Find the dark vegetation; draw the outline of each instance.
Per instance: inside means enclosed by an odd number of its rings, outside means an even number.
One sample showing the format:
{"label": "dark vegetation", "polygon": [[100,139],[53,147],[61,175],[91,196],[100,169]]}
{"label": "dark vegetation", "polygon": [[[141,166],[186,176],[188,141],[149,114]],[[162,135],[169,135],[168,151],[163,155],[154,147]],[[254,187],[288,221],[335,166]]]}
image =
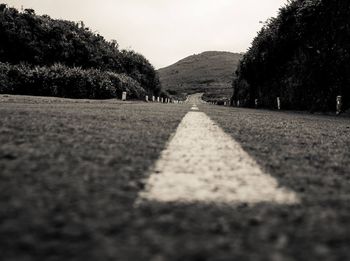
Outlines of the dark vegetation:
{"label": "dark vegetation", "polygon": [[196,93],[204,93],[203,99],[210,101],[225,100],[232,96],[232,76],[243,54],[235,54],[237,53],[209,51],[196,55],[192,55],[183,59],[172,65],[158,70],[162,87],[172,96],[180,98],[186,97],[186,95]]}
{"label": "dark vegetation", "polygon": [[137,98],[146,93],[156,95],[160,93],[160,85],[158,76],[152,65],[141,55],[133,51],[119,50],[116,41],[107,42],[101,35],[94,33],[81,22],[77,23],[68,21],[51,19],[48,15],[38,16],[31,8],[21,12],[13,8],[9,8],[4,4],[0,4],[0,64],[1,70],[0,93],[56,96],[74,98],[114,98],[121,90],[128,91],[132,97]]}
{"label": "dark vegetation", "polygon": [[83,69],[75,67],[69,67],[59,64],[48,66],[40,66],[30,67],[22,64],[18,65],[13,65],[6,63],[0,63],[0,93],[4,93],[26,95],[49,96],[73,98],[104,99],[120,97],[123,91],[127,92],[129,98],[138,98],[145,95],[146,92],[137,81],[125,74],[119,74],[108,71],[104,71],[97,69]]}
{"label": "dark vegetation", "polygon": [[276,108],[276,97],[280,97],[282,108],[287,109],[327,111],[335,110],[336,96],[342,95],[344,103],[344,108],[350,108],[350,2],[346,0],[293,0],[280,10],[278,17],[270,19],[255,38],[250,48],[241,61],[235,75],[233,99],[236,103],[239,99],[241,105],[250,107],[254,106],[254,102],[257,98],[260,106],[268,108]]}

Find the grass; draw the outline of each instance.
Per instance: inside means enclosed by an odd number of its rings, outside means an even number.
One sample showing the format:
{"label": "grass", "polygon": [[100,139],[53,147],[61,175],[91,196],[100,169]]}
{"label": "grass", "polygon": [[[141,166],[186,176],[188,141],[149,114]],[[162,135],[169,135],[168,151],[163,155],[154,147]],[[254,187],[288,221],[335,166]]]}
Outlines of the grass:
{"label": "grass", "polygon": [[221,98],[227,95],[232,97],[232,86],[233,74],[243,54],[239,54],[227,52],[213,52],[206,52],[196,55],[192,55],[183,59],[172,65],[158,70],[161,82],[164,89],[170,92],[176,92],[178,96],[182,93],[191,94],[201,92],[209,93],[212,96],[214,92],[216,98]]}
{"label": "grass", "polygon": [[138,103],[123,103],[116,101],[86,101],[48,98],[1,96],[0,111],[1,122],[0,129],[0,253],[3,260],[107,260],[110,256],[116,256],[118,241],[123,239],[118,235],[131,221],[134,201],[148,169],[158,157],[170,136],[188,109],[187,106]]}
{"label": "grass", "polygon": [[271,260],[347,260],[350,256],[348,245],[350,238],[350,146],[350,119],[288,112],[279,112],[260,110],[224,108],[216,106],[202,106],[201,108],[228,133],[239,142],[248,153],[253,156],[262,168],[276,178],[280,184],[293,190],[302,198],[302,205],[294,207],[281,207],[261,206],[254,209],[245,210],[238,214],[244,220],[255,220],[251,226],[242,230],[236,229],[242,226],[242,222],[230,220],[231,224],[230,233],[236,234],[236,238],[245,238],[244,243],[246,248],[252,248],[252,255],[257,254],[265,256],[272,253]]}
{"label": "grass", "polygon": [[260,110],[239,109],[218,106],[198,105],[205,112],[242,145],[245,150],[268,172],[278,180],[280,184],[297,192],[302,199],[302,204],[298,206],[282,206],[262,204],[253,207],[243,204],[234,207],[202,204],[167,204],[153,203],[136,207],[134,203],[138,193],[143,187],[148,168],[153,164],[183,116],[190,108],[186,105],[158,104],[114,101],[86,101],[51,98],[0,96],[0,205],[0,253],[3,260],[88,260],[217,261],[232,260],[277,261],[348,260],[350,256],[348,245],[350,238],[350,151],[350,119]]}
{"label": "grass", "polygon": [[231,96],[232,98],[233,91],[232,87],[228,87],[230,88],[216,89],[208,90],[203,96],[203,100],[210,102],[230,102]]}

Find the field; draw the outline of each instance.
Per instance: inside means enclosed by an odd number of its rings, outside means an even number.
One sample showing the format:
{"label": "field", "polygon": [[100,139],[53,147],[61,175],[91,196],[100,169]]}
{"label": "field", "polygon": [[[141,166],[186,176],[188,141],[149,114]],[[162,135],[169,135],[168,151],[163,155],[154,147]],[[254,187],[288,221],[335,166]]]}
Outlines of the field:
{"label": "field", "polygon": [[243,147],[246,152],[257,161],[262,168],[278,180],[279,184],[296,192],[301,199],[300,205],[287,206],[264,203],[252,206],[243,203],[238,205],[163,203],[153,202],[147,205],[135,205],[135,201],[149,174],[148,170],[158,158],[183,117],[190,109],[190,104],[159,104],[135,102],[77,100],[8,96],[0,95],[0,254],[3,260],[128,260],[177,261],[270,260],[275,261],[346,260],[350,258],[349,244],[350,236],[350,119],[344,117],[318,116],[300,113],[242,109],[198,104],[200,111],[204,112]]}

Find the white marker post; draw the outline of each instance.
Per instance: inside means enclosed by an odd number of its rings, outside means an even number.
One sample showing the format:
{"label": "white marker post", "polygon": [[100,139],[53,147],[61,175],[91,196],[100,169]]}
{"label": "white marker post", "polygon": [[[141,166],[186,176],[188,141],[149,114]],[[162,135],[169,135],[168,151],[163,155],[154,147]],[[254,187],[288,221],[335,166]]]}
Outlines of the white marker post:
{"label": "white marker post", "polygon": [[149,102],[149,98],[146,94],[145,98],[146,102]]}
{"label": "white marker post", "polygon": [[152,102],[155,102],[155,96],[152,96]]}
{"label": "white marker post", "polygon": [[164,98],[162,96],[161,101],[161,103],[164,103]]}
{"label": "white marker post", "polygon": [[126,92],[122,92],[122,101],[126,101],[127,93]]}
{"label": "white marker post", "polygon": [[160,100],[160,97],[157,97],[157,101],[159,104]]}
{"label": "white marker post", "polygon": [[339,115],[342,111],[342,96],[337,96],[336,101],[336,114]]}
{"label": "white marker post", "polygon": [[281,104],[280,97],[277,97],[277,109],[280,110],[281,108]]}

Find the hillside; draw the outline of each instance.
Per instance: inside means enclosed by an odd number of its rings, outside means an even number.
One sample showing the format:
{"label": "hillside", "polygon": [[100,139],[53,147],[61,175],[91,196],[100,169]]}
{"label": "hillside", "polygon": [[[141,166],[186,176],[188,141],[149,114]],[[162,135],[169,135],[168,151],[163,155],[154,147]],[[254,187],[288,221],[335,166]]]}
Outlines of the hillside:
{"label": "hillside", "polygon": [[176,63],[167,67],[159,69],[158,72],[163,89],[174,95],[178,95],[199,92],[204,92],[207,98],[211,97],[217,99],[232,96],[232,76],[243,54],[239,54],[228,52],[209,51],[196,55],[192,55],[179,61]]}

